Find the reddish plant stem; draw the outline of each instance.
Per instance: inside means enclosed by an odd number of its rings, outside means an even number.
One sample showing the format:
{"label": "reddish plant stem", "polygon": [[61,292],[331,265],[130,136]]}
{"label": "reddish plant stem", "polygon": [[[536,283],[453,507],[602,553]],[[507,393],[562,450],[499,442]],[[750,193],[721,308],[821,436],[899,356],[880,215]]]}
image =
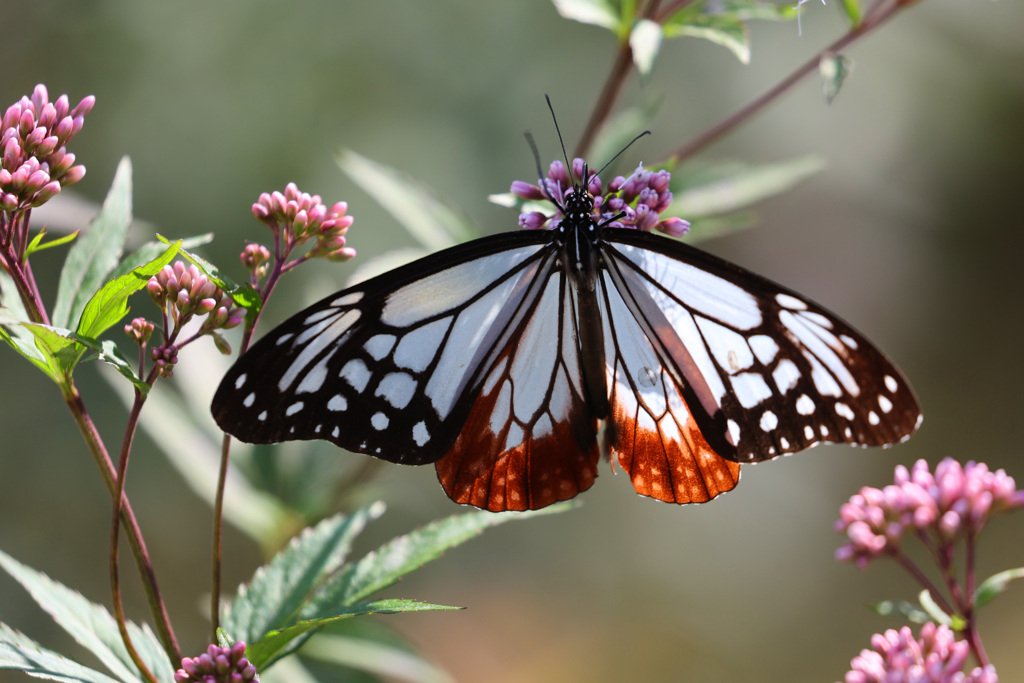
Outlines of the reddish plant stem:
{"label": "reddish plant stem", "polygon": [[122,640],[131,658],[139,670],[144,679],[150,683],[158,683],[155,677],[138,654],[131,639],[128,629],[123,607],[119,582],[118,561],[118,545],[127,466],[134,434],[145,398],[136,387],[135,400],[132,407],[121,450],[116,479],[116,489],[111,524],[109,566],[113,606],[115,617]]}
{"label": "reddish plant stem", "polygon": [[678,148],[667,156],[681,162],[731,131],[758,113],[808,75],[818,69],[821,59],[828,54],[839,52],[861,37],[884,23],[911,2],[899,2],[893,3],[880,0],[868,9],[860,25],[854,28],[808,60],[768,91],[730,116],[720,121]]}

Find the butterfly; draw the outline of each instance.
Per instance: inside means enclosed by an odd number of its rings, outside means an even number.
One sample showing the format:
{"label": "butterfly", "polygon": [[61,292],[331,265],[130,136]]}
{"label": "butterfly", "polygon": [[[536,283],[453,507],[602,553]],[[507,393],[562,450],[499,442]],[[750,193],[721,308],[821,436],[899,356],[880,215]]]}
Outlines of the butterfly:
{"label": "butterfly", "polygon": [[828,442],[880,447],[906,440],[921,422],[917,400],[903,375],[882,352],[840,318],[795,292],[682,242],[596,219],[587,167],[563,196],[544,191],[565,217],[553,229],[523,230],[489,236],[446,249],[329,296],[288,319],[253,345],[226,374],[212,401],[212,414],[223,431],[251,444],[322,438],[348,450],[407,465],[434,463],[442,487],[453,501],[495,511],[537,509],[575,496],[593,485],[602,455],[617,462],[639,494],[678,504],[705,502],[738,485],[741,464],[759,462]]}

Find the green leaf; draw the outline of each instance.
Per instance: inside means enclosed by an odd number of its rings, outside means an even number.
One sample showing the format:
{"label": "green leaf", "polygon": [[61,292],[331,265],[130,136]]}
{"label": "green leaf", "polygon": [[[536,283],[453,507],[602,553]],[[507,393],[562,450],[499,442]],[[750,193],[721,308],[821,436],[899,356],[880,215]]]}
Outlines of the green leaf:
{"label": "green leaf", "polygon": [[166,248],[163,254],[150,262],[108,282],[89,300],[84,309],[76,333],[82,336],[95,338],[121,320],[129,311],[127,300],[132,294],[145,287],[149,280],[174,259],[180,248],[180,241]]}
{"label": "green leaf", "polygon": [[43,244],[42,240],[46,233],[45,227],[32,239],[26,250],[25,257],[27,258],[34,253],[73,241],[78,235],[80,231],[76,231],[72,233],[55,239]]}
{"label": "green leaf", "polygon": [[852,28],[858,28],[862,24],[863,14],[859,0],[840,0],[840,7],[843,13],[849,22]]}
{"label": "green leaf", "polygon": [[[245,309],[250,316],[255,317],[259,312],[262,306],[262,299],[254,287],[248,283],[237,283],[222,273],[217,267],[200,256],[182,248],[179,253],[193,264],[197,266],[211,281],[232,298],[235,304]],[[165,244],[170,245],[171,241],[161,235],[157,235],[158,239]]]}
{"label": "green leaf", "polygon": [[34,345],[46,365],[36,364],[54,381],[63,387],[71,376],[71,372],[85,350],[70,339],[70,330],[29,322],[17,322],[12,324],[19,326],[26,331],[33,337]]}
{"label": "green leaf", "polygon": [[337,621],[357,616],[373,614],[394,614],[404,612],[414,612],[448,610],[457,610],[462,608],[440,605],[435,605],[412,600],[394,599],[361,603],[343,608],[335,615],[330,617],[301,621],[278,631],[272,631],[252,645],[247,645],[246,656],[255,667],[262,670],[282,655],[294,650],[288,646],[298,638]]}
{"label": "green leaf", "polygon": [[620,18],[612,3],[607,0],[552,0],[559,14],[564,18],[583,23],[597,25],[617,33],[619,32]]}
{"label": "green leaf", "polygon": [[[727,16],[743,21],[755,20],[784,21],[795,19],[798,11],[791,1],[775,2],[768,0],[716,0],[713,5],[707,2],[699,8],[708,14]],[[713,11],[708,10],[713,7]]]}
{"label": "green leaf", "polygon": [[932,620],[939,624],[946,625],[956,631],[962,630],[966,625],[965,620],[960,616],[955,614],[951,615],[946,613],[933,598],[929,590],[925,589],[918,593],[918,599],[922,607]]}
{"label": "green leaf", "polygon": [[976,607],[981,607],[989,603],[999,594],[1005,591],[1012,580],[1024,578],[1024,567],[1020,567],[1002,571],[991,576],[982,583],[975,592],[974,601]]}
{"label": "green leaf", "polygon": [[677,170],[672,179],[674,199],[666,214],[690,219],[727,213],[740,209],[760,200],[785,192],[823,169],[825,164],[819,157],[811,155],[782,162],[758,165],[738,163],[690,164]]}
{"label": "green leaf", "polygon": [[383,503],[376,503],[347,517],[339,515],[329,518],[306,530],[292,541],[266,565],[257,570],[248,584],[241,585],[234,599],[225,609],[222,621],[223,628],[234,638],[251,644],[258,641],[271,631],[283,629],[295,624],[304,601],[324,577],[339,568],[344,561],[356,536],[364,529],[367,523],[384,513]]}
{"label": "green leaf", "polygon": [[716,216],[697,218],[691,221],[691,226],[684,238],[686,242],[695,243],[735,233],[751,228],[756,223],[756,215],[750,211],[741,211]]}
{"label": "green leaf", "polygon": [[443,249],[468,240],[481,234],[479,229],[454,205],[442,199],[433,189],[392,168],[371,160],[347,149],[339,155],[337,162],[345,173],[384,208],[391,213],[402,226],[425,247],[432,251]]}
{"label": "green leaf", "polygon": [[363,638],[336,635],[318,634],[303,647],[302,653],[304,657],[348,668],[364,671],[387,680],[398,680],[419,683],[455,683],[455,678],[423,658],[394,646]]}
{"label": "green leaf", "polygon": [[0,337],[17,352],[31,362],[45,374],[56,382],[61,383],[63,379],[55,359],[38,346],[34,336],[24,325],[29,317],[12,278],[0,268],[0,321]]}
{"label": "green leaf", "polygon": [[445,551],[461,544],[490,528],[509,521],[522,520],[541,515],[558,513],[573,508],[573,504],[562,503],[550,506],[539,511],[494,513],[481,511],[457,515],[431,523],[413,532],[396,538],[363,557],[359,562],[346,566],[317,589],[315,594],[303,607],[301,616],[306,619],[331,616],[339,607],[361,601],[370,595],[397,582],[400,578],[438,557]]}
{"label": "green leaf", "polygon": [[664,26],[663,33],[666,38],[687,36],[705,39],[725,47],[734,53],[743,64],[748,64],[750,60],[749,32],[747,26],[734,16],[724,15],[696,14],[689,12],[680,12]]}
{"label": "green leaf", "polygon": [[56,301],[51,319],[52,324],[57,327],[74,327],[87,302],[117,264],[123,248],[132,219],[132,185],[130,160],[125,156],[119,164],[114,180],[101,210],[84,234],[69,251],[61,274]]}
{"label": "green leaf", "polygon": [[651,71],[660,47],[662,36],[662,29],[660,25],[653,21],[646,19],[641,19],[634,25],[629,37],[629,43],[631,48],[633,61],[639,72],[642,79],[646,80]]}
{"label": "green leaf", "polygon": [[853,61],[841,54],[830,53],[823,56],[819,62],[819,72],[822,78],[823,94],[827,104],[831,104],[839,92],[847,77],[852,73]]}
{"label": "green leaf", "polygon": [[[168,246],[173,243],[168,240],[147,242],[135,251],[123,257],[112,272],[112,276],[118,276],[126,273],[157,258],[165,252]],[[181,240],[181,251],[191,250],[210,243],[213,239],[213,232]]]}
{"label": "green leaf", "polygon": [[[22,671],[33,677],[59,681],[66,683],[120,683],[116,679],[72,661],[57,653],[44,648],[33,640],[0,622],[0,670]],[[128,681],[139,682],[138,677],[127,679],[121,679],[121,683]]]}
{"label": "green leaf", "polygon": [[[38,604],[77,642],[95,655],[113,674],[123,681],[138,681],[139,672],[124,646],[116,621],[103,607],[87,600],[80,594],[0,552],[0,566],[21,584]],[[139,627],[129,622],[129,632],[140,657],[160,681],[172,681],[174,672],[157,638],[147,626]]]}
{"label": "green leaf", "polygon": [[137,375],[134,369],[123,355],[113,340],[98,340],[72,333],[68,337],[97,353],[97,359],[115,368],[119,373],[130,381],[139,391],[145,397],[152,387]]}

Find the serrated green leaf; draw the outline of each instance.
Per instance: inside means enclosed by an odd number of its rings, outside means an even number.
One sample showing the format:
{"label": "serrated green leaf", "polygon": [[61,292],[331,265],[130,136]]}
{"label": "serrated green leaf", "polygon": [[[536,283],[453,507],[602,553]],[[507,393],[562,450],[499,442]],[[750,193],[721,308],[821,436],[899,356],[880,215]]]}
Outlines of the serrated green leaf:
{"label": "serrated green leaf", "polygon": [[863,19],[863,12],[859,0],[840,0],[839,5],[844,15],[850,23],[852,28],[859,28]]}
{"label": "serrated green leaf", "polygon": [[103,285],[88,302],[82,312],[80,323],[76,331],[81,336],[95,338],[121,320],[129,311],[127,300],[132,294],[145,287],[151,277],[159,273],[162,268],[173,260],[180,250],[180,241],[166,248],[162,255],[142,266],[137,267],[128,273],[117,277]]}
{"label": "serrated green leaf", "polygon": [[819,72],[822,78],[822,89],[827,104],[831,104],[839,92],[847,77],[852,73],[853,61],[841,54],[830,53],[822,56],[819,62]]}
{"label": "serrated green leaf", "polygon": [[304,657],[336,665],[367,672],[375,676],[389,680],[398,680],[414,683],[455,683],[455,679],[449,674],[423,658],[394,646],[362,638],[324,634],[317,634],[301,650]]}
{"label": "serrated green leaf", "polygon": [[286,628],[296,623],[301,607],[316,585],[343,563],[355,538],[365,527],[367,523],[383,514],[384,504],[377,503],[347,516],[339,515],[324,520],[314,527],[307,529],[266,565],[257,570],[249,582],[240,586],[234,599],[225,609],[222,621],[223,628],[234,638],[250,644],[257,642],[271,631]]}
{"label": "serrated green leaf", "polygon": [[559,14],[564,18],[583,23],[600,26],[618,33],[620,20],[619,16],[611,2],[604,0],[552,0]]}
{"label": "serrated green leaf", "polygon": [[981,607],[989,603],[999,594],[1005,591],[1012,580],[1024,578],[1024,567],[1005,570],[997,573],[984,580],[975,592],[974,601],[976,607]]}
{"label": "serrated green leaf", "polygon": [[26,249],[25,255],[26,259],[34,253],[73,241],[78,235],[80,231],[76,231],[72,233],[55,239],[43,244],[42,240],[46,233],[45,227],[35,236]]}
{"label": "serrated green leaf", "polygon": [[748,64],[750,60],[749,32],[747,26],[734,16],[725,15],[696,14],[684,12],[677,15],[663,27],[663,37],[670,38],[687,36],[705,39],[725,47],[734,53],[743,64]]}
{"label": "serrated green leaf", "polygon": [[134,369],[123,355],[113,340],[98,340],[73,333],[68,336],[80,344],[94,351],[97,355],[97,359],[112,366],[119,373],[130,381],[140,392],[143,396],[147,395],[151,387],[137,375]]}
{"label": "serrated green leaf", "polygon": [[259,669],[264,669],[281,656],[294,650],[290,645],[297,639],[315,630],[343,619],[372,614],[394,614],[404,612],[414,612],[448,610],[457,610],[462,608],[440,605],[436,605],[412,600],[394,599],[377,600],[344,607],[339,610],[338,614],[328,617],[297,622],[283,629],[272,631],[255,643],[246,646],[246,657]]}
{"label": "serrated green leaf", "polygon": [[785,192],[823,169],[825,165],[822,159],[813,155],[780,162],[757,165],[740,163],[720,162],[712,164],[688,165],[677,170],[672,179],[674,199],[666,214],[691,219],[729,213],[766,198]]}
{"label": "serrated green leaf", "polygon": [[301,615],[304,619],[320,618],[332,615],[339,607],[361,601],[370,595],[397,582],[401,577],[438,558],[442,553],[475,537],[487,529],[514,520],[523,520],[541,515],[558,513],[575,507],[570,503],[560,503],[537,511],[493,513],[484,511],[461,514],[433,522],[417,530],[394,539],[363,557],[358,563],[347,565],[318,588],[313,596],[303,607]]}
{"label": "serrated green leaf", "polygon": [[[0,566],[24,587],[41,608],[60,626],[80,644],[91,652],[115,675],[123,681],[138,681],[139,672],[124,646],[116,621],[105,608],[89,601],[80,594],[0,552]],[[129,632],[140,657],[160,681],[172,681],[174,671],[157,638],[148,627],[128,623]]]}
{"label": "serrated green leaf", "polygon": [[132,185],[130,160],[125,156],[119,164],[114,180],[101,210],[84,234],[69,251],[62,270],[56,300],[51,318],[52,324],[58,327],[75,327],[86,304],[118,263],[132,219]]}
{"label": "serrated green leaf", "polygon": [[[122,275],[157,258],[165,252],[167,248],[172,242],[168,240],[162,241],[158,240],[145,243],[133,252],[124,256],[112,272],[112,276]],[[182,238],[181,243],[181,251],[188,251],[209,244],[213,239],[213,232],[188,238]]]}
{"label": "serrated green leaf", "polygon": [[653,21],[646,19],[638,20],[630,33],[629,40],[633,60],[642,78],[646,80],[651,71],[660,47],[662,36],[662,29],[660,25]]}
{"label": "serrated green leaf", "polygon": [[102,673],[84,666],[48,649],[44,648],[35,641],[0,622],[0,670],[22,671],[33,677],[69,683],[123,683],[127,680],[138,682],[139,678],[123,679],[119,681]]}
{"label": "serrated green leaf", "polygon": [[30,333],[34,339],[35,346],[45,361],[46,365],[45,373],[59,385],[64,386],[70,377],[73,370],[85,349],[71,339],[69,330],[30,322],[16,323]]}
{"label": "serrated green leaf", "polygon": [[364,157],[347,149],[338,156],[337,163],[346,174],[393,216],[410,234],[431,251],[443,249],[479,236],[481,232],[456,206],[442,199],[432,188],[394,169]]}
{"label": "serrated green leaf", "polygon": [[[247,310],[248,316],[256,317],[262,306],[262,299],[254,287],[248,283],[237,283],[220,271],[215,265],[198,255],[182,248],[179,253],[189,261],[200,269],[211,281],[232,298],[235,304]],[[161,235],[157,235],[158,239],[165,244],[171,245],[171,241]]]}

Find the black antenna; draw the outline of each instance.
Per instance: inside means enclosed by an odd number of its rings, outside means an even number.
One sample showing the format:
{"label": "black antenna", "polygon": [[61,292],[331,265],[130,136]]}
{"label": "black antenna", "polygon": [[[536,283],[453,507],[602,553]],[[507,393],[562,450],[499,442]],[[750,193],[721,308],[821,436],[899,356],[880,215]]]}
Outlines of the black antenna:
{"label": "black antenna", "polygon": [[[552,104],[548,95],[545,93],[545,98],[552,116],[561,147],[566,164],[570,179],[573,183],[573,187],[577,187],[571,163],[569,162],[564,144]],[[581,181],[586,183],[586,177]]]}
{"label": "black antenna", "polygon": [[646,130],[636,136],[605,164],[597,173],[598,176],[621,155],[639,139],[651,133],[649,130]]}

